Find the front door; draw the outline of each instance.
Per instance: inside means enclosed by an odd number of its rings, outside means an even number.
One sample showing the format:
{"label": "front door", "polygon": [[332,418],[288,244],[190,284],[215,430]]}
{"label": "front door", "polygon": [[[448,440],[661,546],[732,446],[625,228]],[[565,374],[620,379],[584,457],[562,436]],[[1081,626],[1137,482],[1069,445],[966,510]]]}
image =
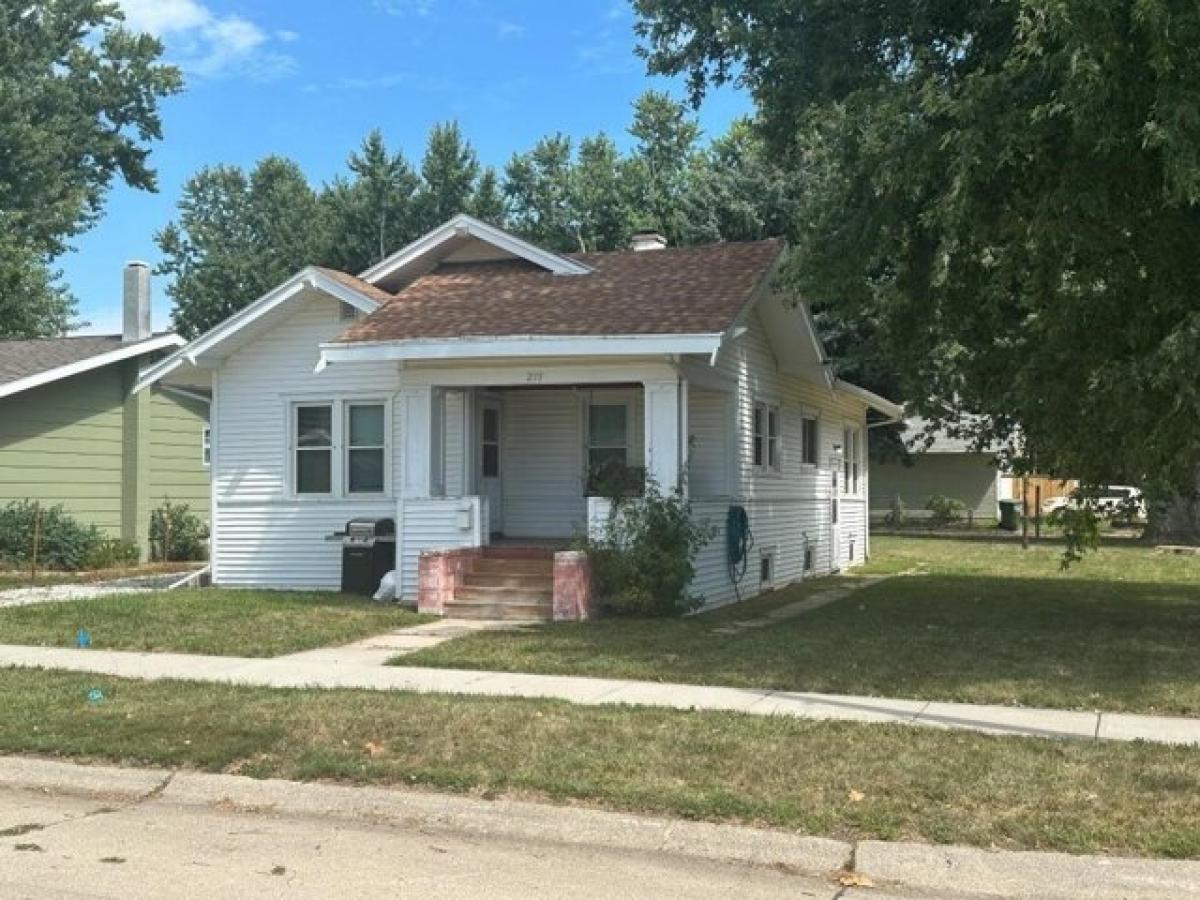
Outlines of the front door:
{"label": "front door", "polygon": [[480,494],[488,499],[490,529],[492,533],[503,533],[503,496],[501,476],[501,445],[502,423],[501,403],[495,399],[485,399],[481,407],[479,471],[480,475]]}

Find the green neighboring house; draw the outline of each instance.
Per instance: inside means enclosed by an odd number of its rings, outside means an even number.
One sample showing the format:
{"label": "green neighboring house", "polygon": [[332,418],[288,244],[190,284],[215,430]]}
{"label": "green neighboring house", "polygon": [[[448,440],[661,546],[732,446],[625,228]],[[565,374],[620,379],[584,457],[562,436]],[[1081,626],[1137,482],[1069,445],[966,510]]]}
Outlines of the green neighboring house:
{"label": "green neighboring house", "polygon": [[166,499],[187,504],[207,522],[209,517],[208,422],[210,393],[204,385],[157,385],[153,391],[130,392],[140,371],[185,343],[177,334],[152,334],[150,323],[149,267],[133,262],[125,269],[124,326],[122,335],[0,341],[0,507],[14,500],[33,499],[48,505],[62,505],[75,519],[98,526],[108,535],[134,541],[146,554],[151,510]]}

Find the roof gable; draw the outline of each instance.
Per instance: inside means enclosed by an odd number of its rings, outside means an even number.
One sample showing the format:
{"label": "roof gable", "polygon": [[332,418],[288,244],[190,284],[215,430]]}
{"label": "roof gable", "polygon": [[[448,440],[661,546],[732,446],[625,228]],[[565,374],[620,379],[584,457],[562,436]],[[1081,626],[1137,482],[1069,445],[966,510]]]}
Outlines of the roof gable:
{"label": "roof gable", "polygon": [[466,214],[459,214],[360,274],[360,278],[369,283],[396,290],[415,278],[433,269],[441,262],[470,262],[515,259],[524,260],[554,275],[582,275],[591,271],[587,265],[575,259],[548,251]]}
{"label": "roof gable", "polygon": [[251,339],[274,320],[288,304],[312,291],[321,292],[369,314],[391,295],[353,276],[335,270],[310,266],[302,270],[249,305],[142,373],[135,386],[135,393],[185,365],[200,366],[209,365],[224,358]]}

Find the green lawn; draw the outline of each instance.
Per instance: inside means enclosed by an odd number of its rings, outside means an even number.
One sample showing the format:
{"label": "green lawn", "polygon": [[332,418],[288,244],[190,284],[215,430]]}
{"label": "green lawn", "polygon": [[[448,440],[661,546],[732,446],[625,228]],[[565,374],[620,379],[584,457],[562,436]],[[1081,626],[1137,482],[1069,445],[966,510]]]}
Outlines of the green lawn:
{"label": "green lawn", "polygon": [[253,657],[267,657],[353,641],[428,619],[390,604],[381,604],[333,593],[231,590],[209,588],[108,596],[94,599],[0,609],[0,643],[51,646],[74,646],[79,629],[89,630],[94,649],[161,651]]}
{"label": "green lawn", "polygon": [[199,568],[204,564],[195,562],[177,563],[150,563],[137,566],[109,569],[68,572],[49,570],[40,570],[32,578],[28,569],[8,568],[0,568],[0,591],[21,588],[86,583],[168,573],[185,572]]}
{"label": "green lawn", "polygon": [[[276,690],[182,683],[148,683],[79,674],[8,670],[0,678],[0,753],[26,753],[238,773],[251,776],[403,786],[414,785],[455,792],[579,803],[706,820],[746,822],[842,838],[905,839],[1015,848],[1186,857],[1200,857],[1200,750],[1162,746],[993,737],[940,730],[622,707],[580,707],[562,702],[354,691]],[[98,705],[86,701],[93,688],[105,693]]]}
{"label": "green lawn", "polygon": [[972,702],[1200,715],[1200,558],[1163,556],[1136,545],[1107,546],[1064,573],[1059,569],[1060,548],[1045,544],[1023,552],[1014,542],[891,537],[875,539],[869,573],[907,573],[859,591],[844,600],[785,623],[732,635],[714,633],[713,627],[832,583],[826,580],[786,589],[767,599],[683,620],[655,621],[604,620],[590,623],[546,625],[521,631],[472,635],[398,660],[398,664],[583,675]]}

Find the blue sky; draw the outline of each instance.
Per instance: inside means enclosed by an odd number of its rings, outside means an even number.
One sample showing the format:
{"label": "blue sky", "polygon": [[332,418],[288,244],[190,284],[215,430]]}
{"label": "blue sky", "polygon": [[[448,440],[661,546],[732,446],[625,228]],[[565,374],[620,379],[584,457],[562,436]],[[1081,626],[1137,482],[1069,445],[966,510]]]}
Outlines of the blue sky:
{"label": "blue sky", "polygon": [[[605,130],[626,147],[632,101],[651,86],[683,96],[680,82],[649,78],[634,52],[633,15],[626,0],[242,0],[120,0],[131,25],[161,36],[168,59],[184,68],[187,90],[163,103],[164,137],[151,156],[160,178],[160,192],[154,195],[114,185],[101,223],[74,241],[76,249],[58,261],[92,333],[119,331],[120,268],[127,259],[158,260],[152,234],[173,217],[182,184],[200,166],[221,163],[247,165],[272,152],[294,158],[317,184],[344,170],[344,161],[371,128],[380,127],[390,145],[419,162],[428,128],[436,122],[457,118],[485,164],[502,166],[512,152],[526,150],[542,135],[559,131],[577,137]],[[707,135],[721,133],[733,118],[751,111],[747,97],[731,88],[711,94],[698,114]],[[165,327],[171,307],[162,278],[155,278],[155,327]]]}

